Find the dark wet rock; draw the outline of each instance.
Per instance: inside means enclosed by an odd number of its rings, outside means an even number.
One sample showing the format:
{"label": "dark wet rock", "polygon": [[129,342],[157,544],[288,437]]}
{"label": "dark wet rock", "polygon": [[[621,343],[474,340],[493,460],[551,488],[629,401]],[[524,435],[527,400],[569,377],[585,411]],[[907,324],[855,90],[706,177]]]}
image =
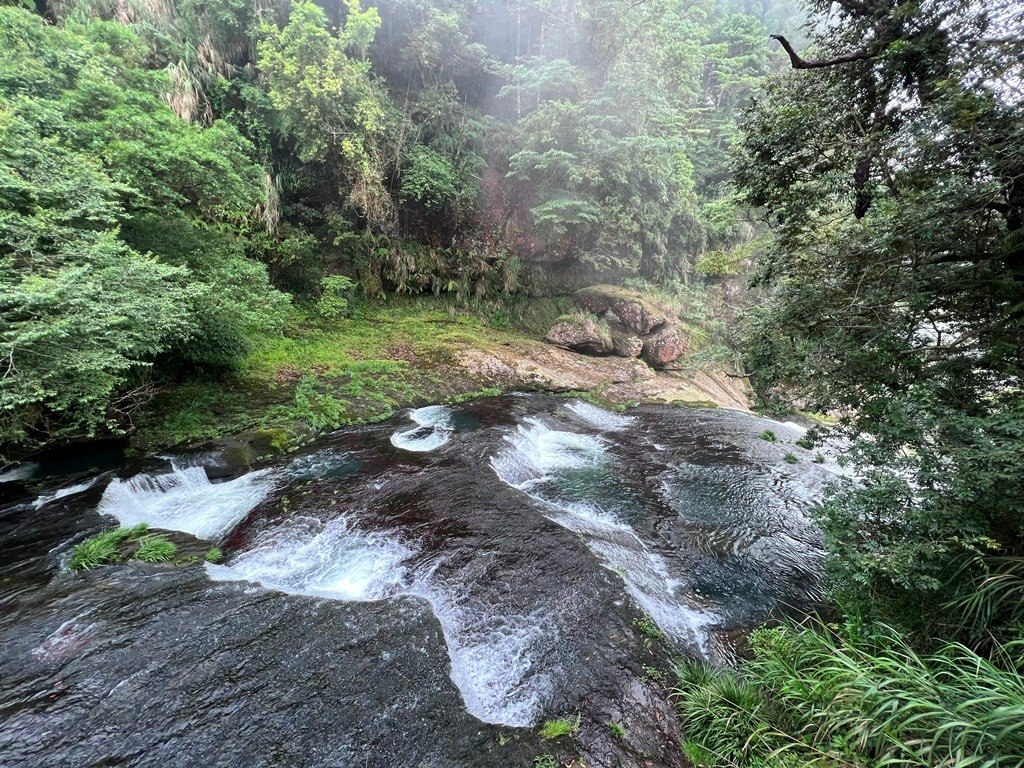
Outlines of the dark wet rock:
{"label": "dark wet rock", "polygon": [[601,355],[610,353],[613,349],[611,333],[606,323],[586,313],[560,316],[544,338],[548,343],[575,351]]}
{"label": "dark wet rock", "polygon": [[669,701],[667,693],[654,681],[625,676],[620,681],[616,696],[604,703],[598,721],[581,730],[578,739],[580,750],[586,757],[588,768],[639,768],[643,766],[657,766],[661,768],[686,768],[690,765],[683,756],[679,719]]}
{"label": "dark wet rock", "polygon": [[[670,657],[702,652],[683,630],[665,647],[639,626],[642,616],[630,595],[652,595],[659,620],[703,635],[703,623],[677,623],[695,612],[732,634],[763,620],[777,604],[802,605],[815,586],[817,540],[808,515],[832,473],[811,464],[798,476],[771,474],[785,449],[758,439],[767,426],[792,442],[799,430],[731,411],[639,406],[618,429],[572,400],[519,394],[454,405],[450,422],[474,424],[431,453],[397,452],[390,438],[409,427],[409,417],[337,431],[292,456],[259,463],[276,474],[274,488],[219,545],[227,557],[220,568],[201,562],[210,545],[186,534],[167,533],[190,563],[153,566],[131,563],[72,573],[61,562],[71,545],[114,523],[96,512],[102,483],[39,508],[0,506],[0,679],[6,710],[0,721],[0,763],[43,768],[86,765],[189,766],[205,755],[219,766],[506,768],[532,765],[537,756],[551,754],[560,766],[682,768],[678,725],[663,684],[671,684]],[[656,386],[669,377],[634,359],[584,357],[537,341],[495,353],[476,350],[475,365],[493,364],[518,376],[559,377],[562,384],[642,369],[650,378],[627,386]],[[505,459],[508,471],[527,467],[535,444],[570,459],[573,442],[559,447],[568,432],[614,451],[615,460],[560,478],[552,475],[526,493],[502,479],[491,459]],[[394,580],[379,600],[347,599],[346,563],[385,563],[396,546],[411,553],[390,567]],[[623,512],[630,535],[580,535],[574,517],[579,498],[597,498]],[[544,741],[538,728],[546,719],[580,716],[578,737]],[[661,566],[676,583],[691,583],[705,602],[679,601],[660,584]],[[216,510],[229,486],[216,483],[182,501]],[[263,551],[289,580],[243,568],[243,558]],[[178,456],[181,466],[194,466],[202,456]],[[719,552],[736,552],[726,570]],[[756,538],[753,549],[734,546]]]}
{"label": "dark wet rock", "polygon": [[203,463],[210,479],[219,479],[236,476],[245,471],[260,459],[282,454],[296,441],[303,436],[300,425],[297,424],[293,433],[282,429],[256,429],[216,441],[206,446],[206,453]]}
{"label": "dark wet rock", "polygon": [[650,365],[657,368],[663,367],[679,359],[687,352],[689,345],[688,336],[680,325],[671,324],[663,327],[644,340],[642,358]]}
{"label": "dark wet rock", "polygon": [[574,302],[581,308],[589,312],[599,315],[610,312],[614,317],[614,322],[618,322],[635,333],[647,334],[668,320],[668,314],[653,300],[641,293],[617,286],[597,285],[579,290],[573,296]]}

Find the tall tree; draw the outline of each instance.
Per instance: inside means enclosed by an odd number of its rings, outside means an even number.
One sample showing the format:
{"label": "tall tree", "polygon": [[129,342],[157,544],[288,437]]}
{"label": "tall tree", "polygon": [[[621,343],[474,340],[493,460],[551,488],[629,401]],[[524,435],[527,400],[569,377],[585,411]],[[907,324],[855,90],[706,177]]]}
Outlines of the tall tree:
{"label": "tall tree", "polygon": [[735,171],[750,203],[762,208],[778,236],[758,275],[772,299],[751,318],[750,359],[753,377],[766,397],[839,412],[855,443],[865,483],[830,504],[825,520],[835,592],[852,608],[914,625],[940,606],[927,595],[957,587],[991,555],[1024,555],[1024,399],[1020,388],[1024,363],[1024,247],[1021,226],[1024,209],[1024,103],[1021,92],[1024,11],[1014,2],[977,3],[965,0],[844,0],[816,3],[815,49],[803,55],[782,39],[796,72],[773,85],[750,113]]}

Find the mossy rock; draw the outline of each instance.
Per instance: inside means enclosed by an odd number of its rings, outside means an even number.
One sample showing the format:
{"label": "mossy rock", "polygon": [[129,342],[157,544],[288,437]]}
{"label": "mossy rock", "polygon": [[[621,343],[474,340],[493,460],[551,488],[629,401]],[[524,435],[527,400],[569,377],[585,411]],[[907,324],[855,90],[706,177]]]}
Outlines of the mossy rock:
{"label": "mossy rock", "polygon": [[606,317],[610,321],[621,324],[633,332],[642,335],[648,334],[669,320],[669,314],[655,301],[639,292],[613,285],[595,285],[577,291],[573,296],[574,303],[585,311]]}
{"label": "mossy rock", "polygon": [[605,355],[609,354],[615,349],[611,333],[607,323],[590,314],[576,313],[559,317],[546,335],[545,341],[554,345],[586,354]]}

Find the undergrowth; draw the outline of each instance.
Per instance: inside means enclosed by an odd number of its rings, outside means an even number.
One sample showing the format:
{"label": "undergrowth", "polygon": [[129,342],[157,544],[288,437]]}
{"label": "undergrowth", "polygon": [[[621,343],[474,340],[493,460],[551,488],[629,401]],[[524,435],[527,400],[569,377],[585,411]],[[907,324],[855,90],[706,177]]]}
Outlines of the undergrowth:
{"label": "undergrowth", "polygon": [[678,668],[680,687],[675,693],[689,740],[685,751],[691,761],[700,766],[822,766],[832,768],[900,766],[962,768],[998,768],[1024,765],[1024,679],[1018,673],[1024,658],[1022,641],[1005,643],[990,661],[959,643],[944,643],[927,655],[919,655],[897,632],[886,627],[791,626],[759,630],[752,635],[754,659],[737,670],[720,669],[692,661]]}

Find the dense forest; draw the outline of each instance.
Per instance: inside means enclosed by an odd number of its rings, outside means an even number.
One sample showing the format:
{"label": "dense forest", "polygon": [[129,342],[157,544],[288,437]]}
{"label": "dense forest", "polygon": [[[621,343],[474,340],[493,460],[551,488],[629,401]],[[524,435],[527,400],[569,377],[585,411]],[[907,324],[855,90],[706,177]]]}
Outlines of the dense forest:
{"label": "dense forest", "polygon": [[740,112],[759,80],[781,62],[766,32],[797,25],[793,3],[670,2],[516,3],[387,2],[363,9],[358,3],[73,1],[36,8],[2,8],[0,86],[4,100],[2,218],[4,379],[0,397],[0,444],[13,451],[130,425],[133,411],[164,384],[197,375],[214,378],[237,367],[255,338],[282,333],[294,305],[341,313],[354,291],[373,299],[396,293],[442,294],[465,304],[586,284],[586,275],[607,279],[688,280],[701,257],[751,243],[752,230],[739,219],[727,162]]}
{"label": "dense forest", "polygon": [[[750,286],[729,349],[765,411],[819,415],[806,445],[841,444],[856,482],[836,485],[818,514],[826,549],[825,598],[816,616],[755,631],[748,660],[734,669],[682,663],[676,695],[689,762],[711,766],[1024,766],[1024,396],[1024,8],[1012,0],[382,0],[373,4],[272,0],[57,0],[0,6],[0,454],[12,460],[54,443],[128,431],[153,397],[183,383],[229,381],[263,339],[317,332],[356,310],[412,294],[515,325],[508,308],[527,298],[558,297],[590,283],[627,283],[679,295],[739,274]],[[291,385],[297,399],[322,397],[305,378]]]}

